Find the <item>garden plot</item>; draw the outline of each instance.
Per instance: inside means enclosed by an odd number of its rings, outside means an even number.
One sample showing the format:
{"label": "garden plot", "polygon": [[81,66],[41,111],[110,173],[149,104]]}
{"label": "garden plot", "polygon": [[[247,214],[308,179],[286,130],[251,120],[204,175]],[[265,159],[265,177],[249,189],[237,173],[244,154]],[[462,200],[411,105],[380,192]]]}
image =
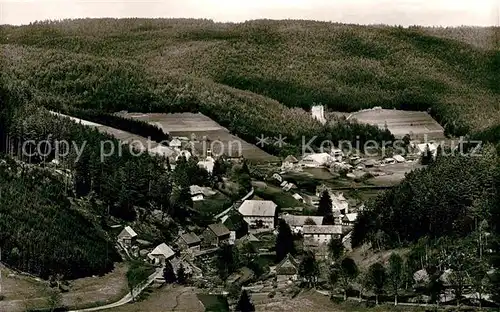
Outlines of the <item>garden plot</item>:
{"label": "garden plot", "polygon": [[423,139],[426,134],[429,139],[441,139],[445,137],[443,127],[426,112],[393,110],[385,109],[370,109],[361,111],[351,114],[348,118],[349,120],[354,119],[361,123],[371,124],[383,129],[387,125],[388,130],[397,138],[401,138],[407,134],[411,135],[413,139]]}

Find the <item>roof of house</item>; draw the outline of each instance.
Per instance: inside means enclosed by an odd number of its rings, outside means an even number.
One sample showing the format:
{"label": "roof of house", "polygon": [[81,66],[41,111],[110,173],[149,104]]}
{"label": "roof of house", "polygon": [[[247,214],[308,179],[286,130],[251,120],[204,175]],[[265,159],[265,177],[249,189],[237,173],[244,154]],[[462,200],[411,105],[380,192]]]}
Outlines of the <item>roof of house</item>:
{"label": "roof of house", "polygon": [[230,233],[229,229],[223,224],[221,223],[215,223],[208,226],[208,228],[218,237],[229,235]]}
{"label": "roof of house", "polygon": [[250,233],[246,235],[241,238],[240,241],[253,242],[258,242],[260,241],[256,236],[251,233]]}
{"label": "roof of house", "polygon": [[405,162],[405,158],[403,156],[399,155],[395,155],[393,156],[394,160],[396,160],[398,162]]}
{"label": "roof of house", "polygon": [[276,212],[276,208],[277,206],[274,202],[266,200],[245,200],[239,208],[239,212],[244,216],[254,216],[267,217],[271,217],[275,216]]}
{"label": "roof of house", "polygon": [[340,225],[304,225],[303,228],[303,233],[306,234],[342,234],[342,226]]}
{"label": "roof of house", "polygon": [[126,235],[127,235],[133,238],[137,236],[137,234],[130,226],[126,226],[120,233],[119,235],[120,237]]}
{"label": "roof of house", "polygon": [[293,197],[297,200],[300,200],[304,198],[299,194],[297,193],[293,194],[292,197]]}
{"label": "roof of house", "polygon": [[420,144],[417,144],[417,148],[420,153],[422,153],[426,151],[427,145],[429,146],[429,150],[432,152],[436,151],[438,147],[438,145],[434,143],[424,143]]}
{"label": "roof of house", "polygon": [[190,188],[190,193],[192,196],[200,194],[202,194],[205,196],[211,196],[216,194],[216,192],[211,189],[207,187],[201,187],[197,185],[191,185]]}
{"label": "roof of house", "polygon": [[159,245],[149,254],[153,256],[163,255],[167,259],[175,255],[175,253],[167,244],[163,243]]}
{"label": "roof of house", "polygon": [[349,213],[345,215],[344,218],[348,220],[349,222],[353,222],[357,219],[358,213]]}
{"label": "roof of house", "polygon": [[296,259],[292,256],[290,254],[286,254],[288,255],[276,266],[276,274],[281,275],[294,275],[298,273],[298,263]]}
{"label": "roof of house", "polygon": [[304,225],[306,220],[308,219],[312,219],[315,223],[317,225],[321,225],[323,222],[324,217],[320,216],[305,216],[286,214],[288,215],[283,215],[282,218],[289,226],[302,226]]}
{"label": "roof of house", "polygon": [[173,147],[174,146],[181,146],[182,144],[182,143],[179,139],[175,138],[174,138],[169,142],[169,146]]}
{"label": "roof of house", "polygon": [[181,235],[180,237],[185,243],[189,245],[193,244],[197,244],[201,242],[201,239],[195,234],[191,232],[189,232]]}
{"label": "roof of house", "polygon": [[288,155],[284,160],[284,162],[295,163],[299,162],[298,161],[298,159],[292,155]]}

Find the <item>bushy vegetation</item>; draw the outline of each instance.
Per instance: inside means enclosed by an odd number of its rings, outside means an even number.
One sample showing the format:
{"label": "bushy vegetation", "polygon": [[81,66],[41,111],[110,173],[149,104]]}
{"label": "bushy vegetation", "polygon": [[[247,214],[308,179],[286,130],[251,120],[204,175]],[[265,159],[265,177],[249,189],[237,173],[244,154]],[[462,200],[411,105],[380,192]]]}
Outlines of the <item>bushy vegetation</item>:
{"label": "bushy vegetation", "polygon": [[[410,110],[430,110],[451,135],[461,135],[498,124],[500,120],[499,107],[500,64],[494,27],[491,36],[485,29],[482,41],[491,43],[480,49],[455,39],[472,37],[476,30],[435,31],[431,29],[360,26],[307,21],[274,21],[264,20],[235,24],[214,23],[208,20],[124,19],[100,19],[39,23],[21,27],[3,27],[3,48],[11,62],[14,55],[32,65],[19,67],[18,74],[33,72],[33,66],[38,70],[36,75],[28,74],[39,88],[60,94],[75,94],[85,105],[113,109],[173,111],[175,107],[181,110],[200,110],[249,141],[257,134],[285,134],[295,143],[294,137],[319,132],[320,127],[303,112],[285,107],[309,108],[315,103],[323,103],[333,110],[350,111],[377,106]],[[123,67],[117,58],[128,60]]]}

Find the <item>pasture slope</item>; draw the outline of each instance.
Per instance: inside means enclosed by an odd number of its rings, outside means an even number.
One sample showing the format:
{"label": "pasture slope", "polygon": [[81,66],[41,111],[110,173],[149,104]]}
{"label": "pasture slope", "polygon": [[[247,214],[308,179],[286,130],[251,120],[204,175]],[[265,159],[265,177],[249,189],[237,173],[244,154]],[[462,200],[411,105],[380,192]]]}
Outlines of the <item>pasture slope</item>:
{"label": "pasture slope", "polygon": [[254,161],[278,161],[278,158],[267,153],[258,147],[243,140],[233,135],[226,129],[208,117],[200,113],[147,114],[139,113],[128,113],[121,116],[146,121],[160,128],[165,132],[174,137],[186,137],[193,140],[195,149],[202,155],[205,155],[206,149],[210,147],[213,154],[224,154],[235,157],[243,156],[245,158]]}
{"label": "pasture slope", "polygon": [[425,135],[429,139],[444,139],[444,128],[426,112],[393,110],[383,109],[367,109],[352,114],[347,118],[350,120],[355,119],[359,122],[373,125],[383,129],[387,127],[390,132],[397,138],[401,138],[408,134],[414,139],[423,139]]}

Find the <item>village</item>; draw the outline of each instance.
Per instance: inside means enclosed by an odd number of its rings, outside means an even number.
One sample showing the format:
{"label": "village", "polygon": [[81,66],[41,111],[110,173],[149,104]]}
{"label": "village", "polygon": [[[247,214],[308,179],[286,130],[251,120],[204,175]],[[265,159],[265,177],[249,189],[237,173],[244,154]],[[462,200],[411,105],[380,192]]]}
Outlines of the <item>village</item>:
{"label": "village", "polygon": [[[307,174],[308,170],[319,170],[332,175],[331,180],[356,181],[358,186],[367,180],[386,175],[392,175],[391,166],[406,172],[420,165],[420,157],[428,149],[435,156],[438,145],[432,144],[409,144],[406,154],[363,158],[357,155],[346,155],[342,149],[334,148],[326,152],[306,155],[300,160],[290,154],[280,163],[260,165],[256,164],[249,165],[252,178],[251,187],[245,195],[227,208],[218,210],[211,216],[212,223],[204,228],[197,227],[181,228],[173,240],[153,246],[141,239],[141,234],[131,225],[125,225],[117,237],[117,244],[130,259],[143,261],[159,268],[152,285],[161,285],[180,278],[185,283],[196,286],[198,292],[221,296],[234,305],[239,296],[239,289],[245,289],[256,304],[280,300],[297,294],[306,281],[300,272],[301,263],[306,255],[312,255],[320,265],[318,284],[324,285],[328,278],[327,266],[333,262],[330,245],[341,244],[343,252],[348,253],[352,251],[350,242],[353,228],[359,212],[363,211],[365,202],[359,199],[348,198],[342,190],[336,190],[329,180],[315,179],[313,174]],[[190,158],[194,152],[187,137],[174,137],[169,146],[172,168],[180,157]],[[192,184],[190,193],[193,203],[203,203],[221,191]],[[211,174],[218,158],[213,150],[207,149],[205,159],[199,160],[198,166]],[[305,174],[317,186],[302,188],[296,177]],[[290,250],[280,251],[284,232],[292,234],[284,239],[291,240],[294,256]],[[221,156],[227,161],[248,166],[244,158]],[[233,266],[221,268],[220,261],[235,262]],[[169,278],[167,272],[175,274],[176,278]],[[237,259],[230,258],[235,251],[238,255]],[[375,186],[367,183],[366,187]]]}

